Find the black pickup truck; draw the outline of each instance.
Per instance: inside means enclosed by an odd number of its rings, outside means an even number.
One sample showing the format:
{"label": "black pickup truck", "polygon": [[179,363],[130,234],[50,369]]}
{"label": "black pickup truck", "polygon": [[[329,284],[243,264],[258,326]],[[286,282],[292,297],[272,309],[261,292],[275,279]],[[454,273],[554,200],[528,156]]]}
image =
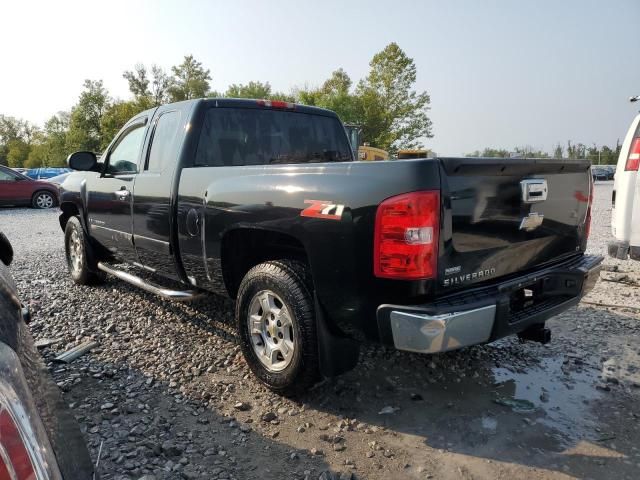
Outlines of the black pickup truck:
{"label": "black pickup truck", "polygon": [[[303,390],[320,377],[342,373],[357,363],[359,341],[370,338],[409,352],[435,353],[490,341],[512,334],[546,343],[550,337],[544,321],[576,304],[596,282],[602,257],[584,255],[589,231],[592,184],[589,162],[564,160],[441,158],[371,162],[355,162],[343,125],[333,111],[266,100],[200,99],[157,107],[137,115],[124,126],[98,161],[92,152],[77,152],[69,156],[69,165],[80,172],[71,174],[62,185],[60,224],[65,233],[66,256],[74,281],[88,285],[108,273],[170,299],[189,300],[207,292],[224,293],[237,300],[235,318],[244,356],[255,374],[271,388],[285,394]],[[153,281],[117,264],[124,263],[152,272]],[[169,288],[163,278],[181,282],[183,288]]]}

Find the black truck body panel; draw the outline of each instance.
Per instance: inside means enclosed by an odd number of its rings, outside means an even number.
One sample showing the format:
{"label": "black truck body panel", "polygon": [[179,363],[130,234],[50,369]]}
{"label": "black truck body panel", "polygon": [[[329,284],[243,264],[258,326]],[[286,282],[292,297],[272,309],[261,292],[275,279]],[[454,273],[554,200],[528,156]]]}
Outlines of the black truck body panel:
{"label": "black truck body panel", "polygon": [[[88,232],[101,251],[204,290],[235,295],[238,281],[232,272],[248,259],[265,260],[284,252],[302,258],[310,265],[315,293],[331,327],[358,337],[385,338],[385,326],[376,313],[382,304],[425,306],[473,288],[499,289],[502,283],[571,261],[581,261],[586,245],[585,222],[591,185],[588,162],[557,160],[442,158],[371,162],[339,161],[326,162],[228,166],[199,166],[194,163],[206,111],[213,108],[265,108],[253,100],[201,99],[161,107],[140,114],[123,128],[123,132],[136,122],[144,122],[145,140],[138,162],[137,175],[110,175],[98,172],[74,173],[64,182],[61,201],[63,212],[78,211]],[[378,206],[384,200],[402,193],[439,189],[441,195],[438,278],[419,280],[390,280],[373,276],[374,223]],[[171,111],[181,112],[170,159],[163,170],[155,172],[145,170],[159,117]],[[520,182],[529,179],[546,179],[549,199],[538,203],[522,203]],[[344,206],[340,219],[316,218],[300,215],[314,200]],[[545,215],[541,227],[531,231],[521,230],[522,218],[534,213]],[[329,117],[339,121],[333,112],[311,107],[295,106],[296,113]],[[114,193],[122,188],[131,190],[131,201],[123,201]],[[496,331],[492,338],[518,330],[514,327]]]}

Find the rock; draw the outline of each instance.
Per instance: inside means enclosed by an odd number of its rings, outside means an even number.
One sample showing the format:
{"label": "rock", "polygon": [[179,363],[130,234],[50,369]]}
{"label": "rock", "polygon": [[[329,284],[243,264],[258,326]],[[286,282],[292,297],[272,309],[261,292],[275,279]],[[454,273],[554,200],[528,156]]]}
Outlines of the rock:
{"label": "rock", "polygon": [[385,406],[378,412],[379,415],[392,414],[401,409],[397,408],[399,407]]}
{"label": "rock", "polygon": [[337,443],[333,445],[333,450],[337,452],[345,451],[346,447],[344,444],[341,443]]}
{"label": "rock", "polygon": [[277,419],[277,415],[273,412],[267,412],[263,414],[261,418],[263,422],[270,422]]}
{"label": "rock", "polygon": [[368,458],[372,458],[376,455],[375,454],[373,451],[369,451],[366,453],[366,457]]}
{"label": "rock", "polygon": [[113,409],[115,405],[112,403],[109,402],[102,404],[100,408],[102,410],[109,410]]}
{"label": "rock", "polygon": [[169,457],[174,457],[178,456],[182,453],[182,449],[171,441],[167,439],[162,445],[162,453],[165,455]]}
{"label": "rock", "polygon": [[330,471],[323,471],[318,478],[318,480],[339,480],[335,475],[335,474]]}
{"label": "rock", "polygon": [[310,453],[314,456],[324,456],[324,454],[323,450],[315,448],[311,448]]}
{"label": "rock", "polygon": [[251,409],[251,408],[250,404],[243,402],[236,402],[234,406],[235,409],[241,411],[247,411]]}
{"label": "rock", "polygon": [[547,391],[543,388],[539,397],[542,402],[546,402],[545,403],[549,401],[549,395]]}
{"label": "rock", "polygon": [[410,396],[410,399],[414,401],[422,401],[423,399],[423,398],[420,394],[416,393],[412,393]]}

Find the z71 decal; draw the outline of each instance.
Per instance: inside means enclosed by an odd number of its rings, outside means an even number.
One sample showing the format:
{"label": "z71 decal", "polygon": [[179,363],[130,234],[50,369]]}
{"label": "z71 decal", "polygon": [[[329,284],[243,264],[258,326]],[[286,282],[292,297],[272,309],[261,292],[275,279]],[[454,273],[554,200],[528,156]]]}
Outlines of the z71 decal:
{"label": "z71 decal", "polygon": [[315,200],[304,200],[304,204],[310,204],[310,206],[302,210],[300,216],[334,220],[341,220],[345,206],[341,204],[335,204],[331,201]]}

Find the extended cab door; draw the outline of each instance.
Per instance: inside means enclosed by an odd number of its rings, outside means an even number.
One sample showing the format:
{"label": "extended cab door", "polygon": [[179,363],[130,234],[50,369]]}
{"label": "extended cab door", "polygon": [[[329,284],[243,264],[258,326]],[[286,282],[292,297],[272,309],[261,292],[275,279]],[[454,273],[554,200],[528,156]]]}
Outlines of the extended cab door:
{"label": "extended cab door", "polygon": [[133,183],[138,170],[138,164],[147,130],[148,116],[144,114],[133,119],[122,129],[105,153],[105,165],[101,174],[87,176],[88,208],[88,220],[91,236],[120,259],[129,262],[138,262],[133,242],[132,231],[132,214],[131,209],[132,201]]}
{"label": "extended cab door", "polygon": [[141,170],[135,180],[133,200],[133,239],[140,263],[149,269],[178,278],[177,268],[171,245],[171,203],[174,179],[177,167],[180,148],[185,132],[186,112],[178,105],[167,105],[158,109],[150,127],[150,138],[141,163]]}

